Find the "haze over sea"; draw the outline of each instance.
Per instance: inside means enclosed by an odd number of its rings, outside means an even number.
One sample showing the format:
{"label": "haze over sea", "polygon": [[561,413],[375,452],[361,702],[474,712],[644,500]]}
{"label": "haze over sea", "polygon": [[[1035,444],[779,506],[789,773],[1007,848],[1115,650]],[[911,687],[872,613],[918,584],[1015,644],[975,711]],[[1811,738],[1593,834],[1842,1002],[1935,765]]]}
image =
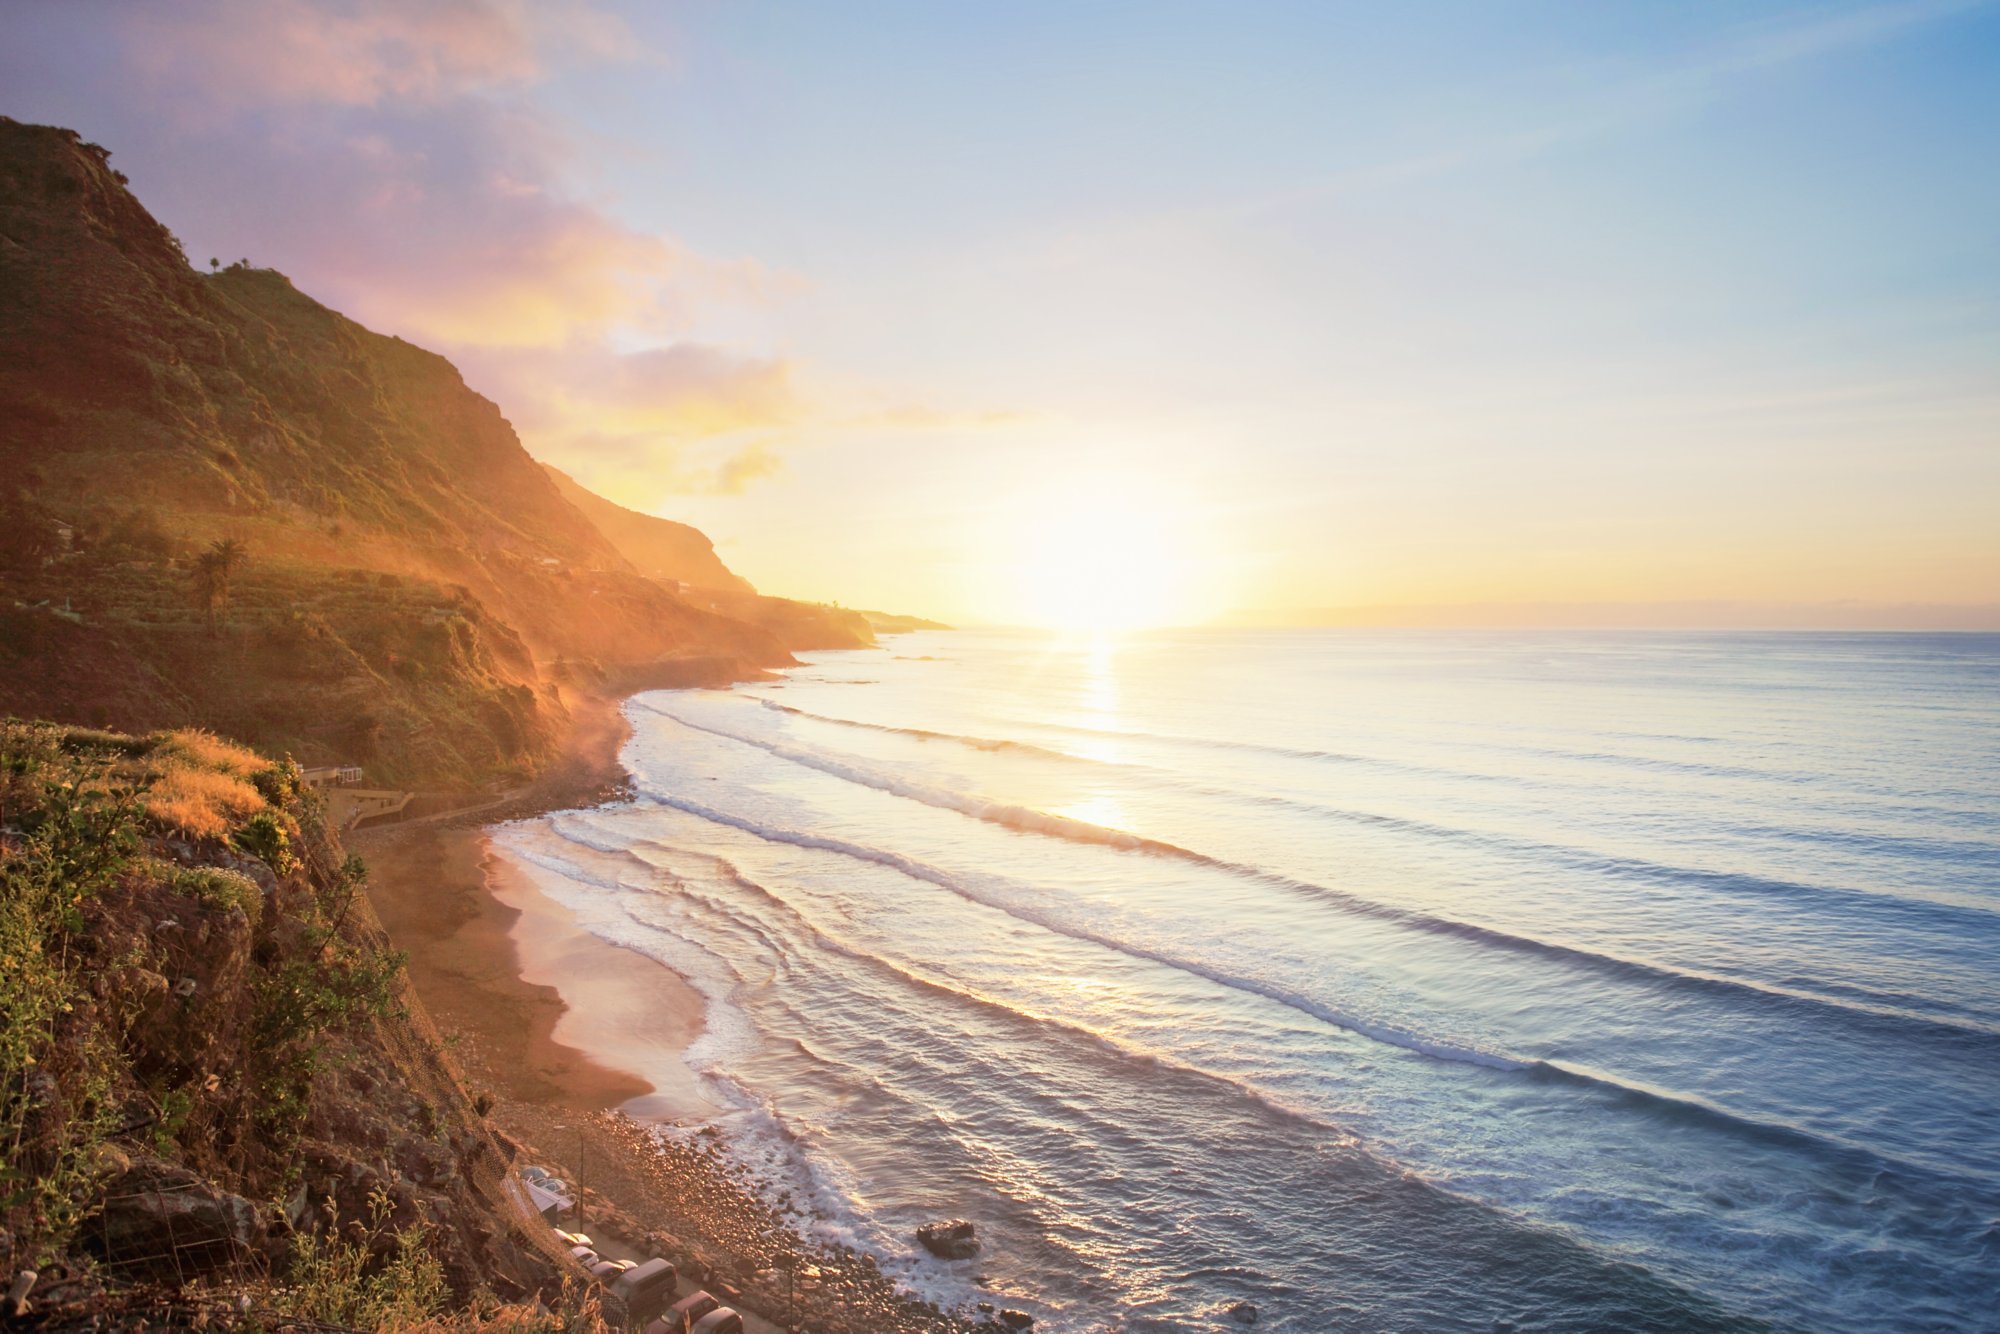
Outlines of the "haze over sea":
{"label": "haze over sea", "polygon": [[913,1285],[951,1302],[975,1297],[975,1275],[1055,1329],[1204,1327],[1245,1299],[1277,1330],[1992,1329],[2000,1228],[2000,635],[1212,631],[1073,643],[1024,633],[917,633],[871,651],[819,655],[783,680],[721,692],[652,692],[629,703],[634,801],[508,826],[496,844],[596,932],[680,970],[709,998],[708,1031],[690,1052],[748,1165],[821,1227],[886,1256],[908,1256],[918,1222],[964,1214],[985,1240],[978,1262],[899,1261]]}

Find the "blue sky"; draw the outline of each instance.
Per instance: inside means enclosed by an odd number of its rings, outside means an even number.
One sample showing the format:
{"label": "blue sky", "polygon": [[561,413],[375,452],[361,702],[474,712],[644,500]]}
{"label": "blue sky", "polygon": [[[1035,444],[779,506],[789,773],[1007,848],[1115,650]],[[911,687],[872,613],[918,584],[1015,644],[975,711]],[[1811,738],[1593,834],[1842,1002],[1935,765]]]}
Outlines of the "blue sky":
{"label": "blue sky", "polygon": [[[645,4],[231,5],[215,0],[140,24],[119,4],[11,9],[40,59],[1,69],[22,117],[70,122],[110,145],[146,200],[199,251],[248,252],[367,321],[442,347],[517,420],[530,447],[622,500],[701,523],[750,577],[773,590],[978,619],[1046,618],[1049,548],[1086,570],[1106,553],[1042,514],[1098,515],[1105,544],[1158,554],[1158,587],[1115,589],[1180,620],[1242,607],[1542,601],[1996,602],[2000,582],[2000,7],[1990,4]],[[395,212],[347,237],[288,213],[286,182],[332,159],[347,194]],[[279,84],[288,51],[309,77]]]}

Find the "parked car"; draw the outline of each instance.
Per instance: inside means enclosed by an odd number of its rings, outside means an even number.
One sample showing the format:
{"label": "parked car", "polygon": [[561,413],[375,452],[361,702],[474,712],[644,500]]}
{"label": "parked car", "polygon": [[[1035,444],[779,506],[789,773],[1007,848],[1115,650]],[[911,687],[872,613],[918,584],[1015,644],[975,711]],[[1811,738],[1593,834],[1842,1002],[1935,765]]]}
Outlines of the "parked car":
{"label": "parked car", "polygon": [[571,1255],[586,1267],[599,1261],[601,1257],[589,1245],[571,1245],[570,1250]]}
{"label": "parked car", "polygon": [[705,1290],[698,1290],[668,1309],[664,1315],[647,1326],[644,1334],[689,1334],[696,1322],[721,1307],[720,1301]]}
{"label": "parked car", "polygon": [[613,1283],[626,1272],[635,1267],[634,1262],[622,1260],[605,1260],[601,1259],[585,1266],[593,1278],[607,1286]]}
{"label": "parked car", "polygon": [[691,1334],[743,1334],[744,1326],[742,1317],[731,1308],[720,1307],[700,1319],[692,1328]]}
{"label": "parked car", "polygon": [[624,1305],[628,1322],[640,1324],[661,1313],[674,1296],[677,1282],[676,1268],[664,1259],[656,1257],[640,1264],[618,1276],[609,1286],[610,1294]]}
{"label": "parked car", "polygon": [[590,1247],[594,1246],[593,1238],[579,1232],[571,1232],[558,1229],[555,1234],[568,1245]]}

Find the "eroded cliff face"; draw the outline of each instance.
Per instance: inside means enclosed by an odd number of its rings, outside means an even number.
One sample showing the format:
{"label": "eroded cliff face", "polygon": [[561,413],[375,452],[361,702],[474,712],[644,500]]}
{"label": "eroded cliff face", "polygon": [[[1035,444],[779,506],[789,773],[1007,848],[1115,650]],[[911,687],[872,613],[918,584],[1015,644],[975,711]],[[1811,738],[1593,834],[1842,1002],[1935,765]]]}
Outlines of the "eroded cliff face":
{"label": "eroded cliff face", "polygon": [[[791,661],[789,648],[867,643],[869,631],[729,587],[739,604],[724,608],[637,568],[525,451],[496,405],[471,390],[445,358],[365,329],[299,292],[280,274],[236,264],[208,274],[191,269],[176,240],[131,196],[103,150],[64,130],[0,121],[0,529],[0,711],[142,728],[195,722],[310,759],[360,759],[394,780],[451,783],[532,770],[548,758],[564,720],[564,691],[658,661],[699,658],[739,677]],[[226,572],[219,604],[196,565],[206,547],[228,538],[248,557]],[[706,580],[734,580],[695,531],[670,524]]]}

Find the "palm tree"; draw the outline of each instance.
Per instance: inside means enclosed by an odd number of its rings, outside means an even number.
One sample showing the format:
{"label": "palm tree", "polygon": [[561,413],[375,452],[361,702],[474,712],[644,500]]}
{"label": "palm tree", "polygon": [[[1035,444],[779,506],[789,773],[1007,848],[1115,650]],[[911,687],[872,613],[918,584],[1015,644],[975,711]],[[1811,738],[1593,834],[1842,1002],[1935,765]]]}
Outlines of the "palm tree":
{"label": "palm tree", "polygon": [[226,538],[213,542],[197,559],[194,566],[196,600],[206,616],[210,635],[218,633],[221,613],[226,612],[230,591],[230,581],[235,570],[247,561],[247,546],[236,538]]}
{"label": "palm tree", "polygon": [[247,545],[231,536],[211,543],[209,550],[215,557],[222,571],[226,599],[228,578],[234,569],[247,561]]}
{"label": "palm tree", "polygon": [[194,599],[196,606],[203,612],[210,635],[217,634],[217,611],[221,597],[222,576],[219,561],[213,551],[204,551],[196,558],[192,567]]}

